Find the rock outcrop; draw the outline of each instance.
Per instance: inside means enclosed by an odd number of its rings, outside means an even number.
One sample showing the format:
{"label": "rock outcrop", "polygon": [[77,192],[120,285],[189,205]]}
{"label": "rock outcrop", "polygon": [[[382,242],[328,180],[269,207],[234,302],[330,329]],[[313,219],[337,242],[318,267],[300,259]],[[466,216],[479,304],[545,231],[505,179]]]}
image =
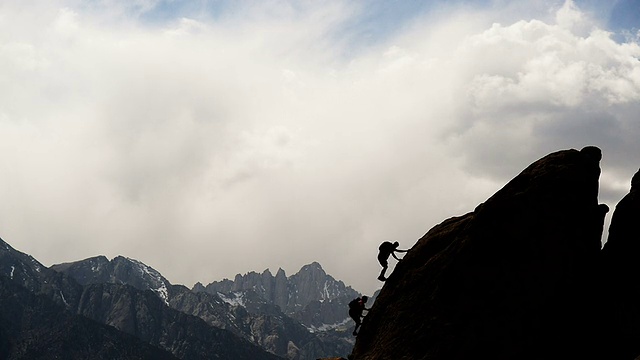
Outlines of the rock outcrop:
{"label": "rock outcrop", "polygon": [[590,358],[600,352],[597,314],[599,259],[604,219],[609,207],[598,203],[598,195],[601,153],[597,147],[587,147],[581,150],[565,150],[550,154],[532,164],[471,213],[446,220],[425,234],[399,263],[386,282],[370,313],[366,316],[351,357],[357,360],[392,359],[542,359]]}
{"label": "rock outcrop", "polygon": [[602,275],[602,297],[601,304],[603,321],[601,327],[607,331],[603,332],[601,342],[608,344],[608,359],[632,359],[640,354],[640,281],[640,268],[638,264],[638,258],[640,254],[640,169],[632,178],[630,192],[617,204],[611,220],[607,241],[602,251],[603,270]]}

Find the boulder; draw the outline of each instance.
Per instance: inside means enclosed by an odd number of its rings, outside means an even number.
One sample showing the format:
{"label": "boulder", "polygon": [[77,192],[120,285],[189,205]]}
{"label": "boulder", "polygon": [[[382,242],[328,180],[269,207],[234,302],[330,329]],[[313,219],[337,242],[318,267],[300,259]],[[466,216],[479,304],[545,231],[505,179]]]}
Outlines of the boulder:
{"label": "boulder", "polygon": [[586,147],[579,151],[574,149],[554,152],[533,163],[472,212],[448,219],[434,227],[413,246],[388,278],[372,309],[365,318],[350,358],[358,360],[389,359],[544,359],[577,358],[594,353],[597,341],[594,325],[588,314],[596,307],[597,298],[593,284],[597,282],[598,264],[604,220],[608,207],[598,202],[601,150],[595,147]]}

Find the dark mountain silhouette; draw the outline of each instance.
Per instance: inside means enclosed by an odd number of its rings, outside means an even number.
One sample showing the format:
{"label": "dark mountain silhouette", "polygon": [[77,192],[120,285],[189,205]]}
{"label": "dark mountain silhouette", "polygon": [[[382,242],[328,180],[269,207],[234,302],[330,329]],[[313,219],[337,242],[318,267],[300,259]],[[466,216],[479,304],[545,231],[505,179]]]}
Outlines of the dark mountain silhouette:
{"label": "dark mountain silhouette", "polygon": [[[129,274],[139,286],[146,281],[155,286],[152,290],[143,290],[123,283],[80,284],[71,276],[44,266],[33,258],[14,249],[0,239],[0,275],[15,288],[21,288],[41,301],[46,300],[58,306],[30,307],[25,305],[30,302],[11,302],[9,306],[2,308],[3,325],[0,334],[6,340],[0,341],[0,349],[8,349],[9,353],[38,355],[40,350],[58,347],[62,355],[68,347],[72,351],[75,347],[66,345],[65,341],[72,339],[75,333],[85,331],[82,335],[98,341],[102,340],[90,336],[94,332],[101,337],[100,328],[89,330],[87,323],[103,326],[108,325],[111,330],[117,330],[126,343],[120,344],[117,335],[114,339],[112,348],[128,350],[133,337],[150,349],[157,347],[158,359],[171,354],[180,359],[252,359],[274,360],[279,358],[231,332],[210,325],[200,318],[169,307],[160,280],[154,278],[158,273],[138,262],[134,262],[136,267],[119,266],[123,274]],[[71,333],[63,333],[57,325],[44,322],[25,321],[37,316],[46,319],[62,318]],[[138,353],[109,353],[112,358],[131,358]],[[85,358],[70,352],[65,358]],[[83,348],[79,346],[78,350],[89,351],[93,342]],[[132,275],[130,271],[136,271],[142,279]],[[105,262],[98,258],[96,264]],[[26,325],[27,333],[21,331]],[[120,259],[115,263],[125,263]],[[36,338],[31,333],[38,333]],[[26,341],[19,342],[26,336]]]}
{"label": "dark mountain silhouette", "polygon": [[[237,275],[234,281],[226,280],[215,282],[205,287],[199,284],[195,285],[193,291],[181,285],[173,285],[156,270],[140,261],[120,256],[109,261],[104,255],[79,261],[51,266],[51,268],[71,277],[89,289],[99,284],[129,285],[139,290],[149,290],[168,306],[183,313],[199,317],[211,326],[228,330],[271,353],[293,360],[303,360],[338,354],[347,354],[352,350],[354,340],[348,329],[351,324],[347,318],[347,299],[359,294],[327,274],[317,262],[307,265],[288,279],[281,268],[275,278],[267,269],[261,274],[253,272],[243,275]],[[110,312],[97,315],[82,312],[86,316],[114,326],[129,333],[134,333],[135,327],[130,322],[135,321],[135,314],[123,310],[111,303],[108,308],[122,312],[116,320]],[[273,302],[278,299],[286,299],[292,314],[285,314],[278,305]],[[99,298],[92,298],[88,303],[94,307]]]}
{"label": "dark mountain silhouette", "polygon": [[[392,359],[579,359],[631,359],[640,354],[640,287],[637,280],[638,235],[640,228],[640,197],[634,191],[618,205],[612,220],[610,241],[601,254],[601,240],[607,205],[598,204],[601,151],[594,146],[579,150],[565,150],[550,154],[532,164],[472,212],[446,220],[428,231],[398,264],[384,285],[370,313],[365,319],[351,356],[355,360]],[[602,300],[614,294],[616,299]]]}
{"label": "dark mountain silhouette", "polygon": [[46,296],[35,294],[3,275],[0,278],[0,359],[75,359],[100,360],[123,359],[139,360],[146,359],[178,359],[170,353],[152,346],[133,336],[128,335],[113,328],[70,313]]}

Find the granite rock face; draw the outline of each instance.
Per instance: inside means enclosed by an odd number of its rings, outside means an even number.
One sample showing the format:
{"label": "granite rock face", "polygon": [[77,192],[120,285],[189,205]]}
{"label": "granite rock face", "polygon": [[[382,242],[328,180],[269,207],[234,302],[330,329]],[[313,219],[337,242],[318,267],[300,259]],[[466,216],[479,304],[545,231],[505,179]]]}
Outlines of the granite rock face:
{"label": "granite rock face", "polygon": [[463,359],[480,358],[505,359],[562,359],[593,355],[599,350],[598,321],[597,313],[599,259],[604,219],[609,207],[598,203],[598,195],[601,153],[597,147],[587,147],[581,150],[566,150],[552,153],[533,163],[472,212],[446,220],[425,234],[399,263],[386,282],[370,313],[366,316],[351,357],[358,360],[389,359]]}
{"label": "granite rock face", "polygon": [[296,273],[287,277],[283,269],[279,269],[274,277],[268,269],[261,273],[251,272],[244,275],[237,274],[233,281],[227,279],[210,283],[205,286],[198,284],[194,285],[193,291],[202,291],[212,294],[222,294],[227,295],[248,291],[252,291],[268,302],[277,306],[285,313],[310,328],[317,328],[342,322],[348,317],[345,312],[348,302],[360,294],[342,282],[327,274],[319,263],[314,262],[304,266]]}

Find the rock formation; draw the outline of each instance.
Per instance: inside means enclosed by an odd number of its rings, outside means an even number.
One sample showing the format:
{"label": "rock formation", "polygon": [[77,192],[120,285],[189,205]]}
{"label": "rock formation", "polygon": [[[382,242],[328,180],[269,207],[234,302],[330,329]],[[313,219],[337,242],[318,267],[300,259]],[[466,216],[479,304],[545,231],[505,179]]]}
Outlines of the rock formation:
{"label": "rock formation", "polygon": [[610,345],[607,354],[610,359],[631,359],[640,354],[640,281],[640,269],[638,265],[638,257],[640,250],[640,169],[632,178],[630,191],[617,205],[613,214],[609,230],[609,235],[602,252],[603,267],[602,278],[602,299],[603,319],[602,328],[607,330],[603,335],[602,341]]}
{"label": "rock formation", "polygon": [[609,207],[598,203],[598,194],[601,153],[597,147],[587,147],[581,150],[565,150],[550,154],[532,164],[471,213],[446,220],[425,234],[399,263],[386,282],[370,313],[366,316],[351,357],[358,360],[389,359],[463,359],[480,358],[503,359],[563,359],[594,355],[598,350],[597,317],[591,317],[597,310],[598,263],[604,219]]}

